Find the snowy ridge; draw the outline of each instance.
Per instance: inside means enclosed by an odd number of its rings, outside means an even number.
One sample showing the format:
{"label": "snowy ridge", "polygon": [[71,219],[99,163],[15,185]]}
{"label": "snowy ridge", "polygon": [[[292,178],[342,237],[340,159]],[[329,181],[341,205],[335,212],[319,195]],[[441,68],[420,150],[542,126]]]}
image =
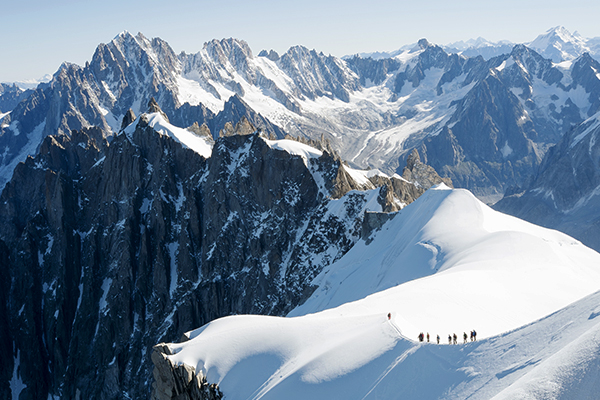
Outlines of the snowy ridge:
{"label": "snowy ridge", "polygon": [[289,154],[296,155],[302,157],[308,167],[308,160],[312,158],[318,158],[322,156],[322,151],[316,149],[308,145],[295,141],[286,139],[280,140],[270,140],[264,139],[267,144],[272,148],[288,152]]}
{"label": "snowy ridge", "polygon": [[[352,168],[346,165],[343,165],[344,170],[350,175],[355,182],[364,187],[369,188],[374,187],[368,179],[377,176],[381,176],[386,178],[390,178],[389,176],[380,171],[376,169],[366,170],[360,170]],[[395,178],[403,180],[399,175],[395,174],[394,176]]]}
{"label": "snowy ridge", "polygon": [[[307,302],[292,312],[288,318],[249,316],[229,317],[214,321],[189,334],[191,341],[171,345],[173,362],[188,364],[201,371],[211,383],[218,383],[225,395],[234,398],[268,399],[287,398],[376,398],[402,395],[402,398],[466,398],[488,399],[497,394],[511,398],[511,394],[569,389],[573,376],[557,366],[564,362],[571,368],[599,362],[587,351],[600,349],[600,325],[595,318],[600,312],[597,305],[600,287],[600,255],[567,236],[493,211],[463,190],[449,190],[441,186],[427,192],[372,235],[368,243],[361,241],[314,280],[319,287]],[[449,333],[469,332],[474,327],[482,341],[464,346],[431,346],[415,343],[417,332],[424,331],[440,335],[444,344]],[[410,371],[417,367],[424,375],[416,377]],[[540,376],[549,376],[553,384],[540,380]],[[517,350],[505,357],[504,352],[516,346]]]}
{"label": "snowy ridge", "polygon": [[[307,301],[289,315],[301,315],[340,306],[359,299],[374,307],[381,305],[382,298],[396,306],[403,331],[411,338],[424,329],[436,332],[451,330],[468,330],[475,319],[483,338],[513,329],[549,314],[586,295],[600,289],[600,263],[600,255],[564,234],[539,227],[494,211],[463,190],[447,190],[443,185],[434,190],[430,190],[385,225],[380,232],[375,233],[371,243],[359,242],[342,259],[322,273],[315,281],[319,287]],[[463,314],[451,311],[457,307],[466,308],[475,301],[474,308]],[[504,303],[497,299],[513,299]]]}
{"label": "snowy ridge", "polygon": [[[418,344],[403,337],[393,322],[380,315],[351,316],[321,313],[298,318],[285,318],[254,316],[227,317],[213,322],[188,334],[192,340],[181,344],[170,344],[172,362],[190,365],[208,374],[209,381],[218,382],[225,395],[233,398],[270,399],[338,398],[351,399],[401,398],[410,399],[472,399],[476,400],[530,398],[585,398],[597,394],[598,384],[594,377],[599,363],[597,355],[600,348],[600,328],[598,304],[600,293],[596,292],[558,312],[524,327],[496,337],[458,346]],[[222,354],[223,358],[214,359],[210,354]],[[235,346],[229,341],[235,337]]]}
{"label": "snowy ridge", "polygon": [[574,147],[589,134],[597,129],[600,125],[600,111],[588,119],[581,124],[581,127],[586,127],[584,131],[579,134],[575,137],[573,139],[570,145],[570,149]]}
{"label": "snowy ridge", "polygon": [[212,151],[212,143],[204,138],[197,135],[185,129],[180,128],[173,125],[168,122],[160,112],[154,112],[156,113],[144,114],[130,125],[124,129],[124,133],[130,137],[138,126],[142,118],[146,118],[148,125],[154,129],[157,133],[171,137],[186,147],[191,149],[205,158],[210,158]]}

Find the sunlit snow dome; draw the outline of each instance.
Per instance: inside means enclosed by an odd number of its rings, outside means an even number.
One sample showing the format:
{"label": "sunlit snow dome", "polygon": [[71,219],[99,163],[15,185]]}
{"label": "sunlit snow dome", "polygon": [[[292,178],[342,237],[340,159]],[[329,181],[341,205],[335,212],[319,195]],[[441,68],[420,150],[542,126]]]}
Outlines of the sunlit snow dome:
{"label": "sunlit snow dome", "polygon": [[[570,342],[568,329],[580,331],[596,326],[592,319],[582,320],[557,335],[549,330],[559,325],[568,326],[575,312],[585,314],[594,300],[581,300],[600,289],[600,255],[564,234],[536,226],[494,211],[479,201],[467,190],[451,190],[441,184],[401,211],[378,231],[356,245],[340,260],[325,270],[313,281],[318,287],[311,297],[286,317],[238,316],[219,319],[189,333],[189,341],[169,346],[174,355],[168,356],[172,363],[190,365],[210,382],[219,384],[227,397],[257,399],[302,398],[394,398],[393,393],[402,393],[405,398],[463,398],[476,384],[486,388],[473,398],[490,398],[522,375],[533,371],[540,360],[551,357]],[[538,354],[539,360],[513,367],[520,373],[512,375],[507,363],[522,362],[529,351]],[[478,342],[463,344],[462,335],[473,330],[478,331]],[[565,360],[572,365],[594,362],[588,357],[583,361],[577,354]],[[430,333],[431,344],[419,343],[416,336],[421,332]],[[447,345],[448,334],[458,334],[460,346]],[[501,356],[506,351],[516,347],[513,356]],[[528,337],[536,332],[541,342]],[[443,396],[444,392],[459,393],[454,396]],[[437,335],[441,336],[441,345],[435,344]],[[502,383],[492,382],[509,375]],[[579,306],[568,306],[580,299]],[[486,361],[492,369],[484,371]],[[552,369],[552,364],[543,363],[544,367]],[[591,346],[600,346],[596,339]]]}

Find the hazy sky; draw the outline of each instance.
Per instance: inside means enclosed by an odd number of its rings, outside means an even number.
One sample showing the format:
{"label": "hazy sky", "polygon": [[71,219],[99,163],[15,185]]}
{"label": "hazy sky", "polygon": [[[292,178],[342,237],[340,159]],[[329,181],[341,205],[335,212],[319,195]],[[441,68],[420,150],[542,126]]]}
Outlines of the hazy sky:
{"label": "hazy sky", "polygon": [[141,32],[148,37],[159,37],[167,41],[175,51],[197,52],[208,40],[234,37],[247,41],[255,54],[264,49],[273,49],[280,53],[297,44],[338,56],[363,52],[390,51],[424,38],[434,43],[442,44],[479,37],[494,41],[505,39],[515,42],[527,42],[554,26],[562,25],[572,32],[577,31],[584,37],[600,37],[600,0],[501,0],[497,1],[465,0],[358,1],[306,0],[289,2],[282,0],[219,0],[209,1],[173,0],[116,1],[58,0],[0,0],[0,82],[34,79],[55,72],[64,60],[82,65],[91,58],[97,45],[108,42],[122,31]]}

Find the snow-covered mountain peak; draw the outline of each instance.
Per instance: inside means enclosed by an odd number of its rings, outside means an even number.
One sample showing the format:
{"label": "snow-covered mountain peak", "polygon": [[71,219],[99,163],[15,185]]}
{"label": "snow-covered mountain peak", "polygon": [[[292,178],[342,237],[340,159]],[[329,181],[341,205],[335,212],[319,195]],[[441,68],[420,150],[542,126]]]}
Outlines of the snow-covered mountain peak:
{"label": "snow-covered mountain peak", "polygon": [[469,39],[466,41],[459,41],[447,44],[443,47],[450,48],[461,50],[465,50],[469,48],[478,48],[486,46],[494,46],[495,44],[480,36],[476,39]]}
{"label": "snow-covered mountain peak", "polygon": [[435,46],[429,42],[426,38],[421,38],[417,43],[418,48],[425,49],[431,46]]}
{"label": "snow-covered mountain peak", "polygon": [[555,62],[560,62],[566,60],[573,60],[585,52],[591,51],[585,42],[587,41],[578,34],[571,34],[568,30],[561,26],[557,26],[548,30],[546,33],[540,35],[527,45],[532,48],[540,52],[544,57],[552,59]]}

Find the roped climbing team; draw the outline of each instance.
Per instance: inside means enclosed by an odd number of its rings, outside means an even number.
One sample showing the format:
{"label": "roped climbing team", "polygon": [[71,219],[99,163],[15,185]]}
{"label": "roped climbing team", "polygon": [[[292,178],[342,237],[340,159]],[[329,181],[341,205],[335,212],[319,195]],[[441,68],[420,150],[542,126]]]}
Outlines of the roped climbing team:
{"label": "roped climbing team", "polygon": [[[422,331],[418,336],[419,342],[424,342],[425,338],[427,342],[430,342],[430,334],[428,333],[425,335]],[[457,337],[456,333],[448,335],[448,344],[457,344],[458,337]],[[477,333],[474,329],[470,333],[470,341],[476,341],[476,337]],[[467,339],[468,337],[466,331],[463,334],[463,343],[468,343]],[[441,343],[440,342],[440,336],[436,335],[437,344]],[[390,319],[390,317],[387,318]]]}
{"label": "roped climbing team", "polygon": [[[424,341],[426,337],[427,342],[430,342],[430,335],[428,332],[425,336],[422,331],[418,336],[419,343]],[[457,344],[457,337],[456,333],[448,335],[448,344]],[[473,329],[470,333],[470,342],[476,341],[477,332]],[[468,338],[466,331],[463,334],[463,343],[467,343],[467,336]],[[438,344],[440,343],[440,338],[439,334],[435,336]],[[388,320],[391,320],[391,313],[387,314]]]}

